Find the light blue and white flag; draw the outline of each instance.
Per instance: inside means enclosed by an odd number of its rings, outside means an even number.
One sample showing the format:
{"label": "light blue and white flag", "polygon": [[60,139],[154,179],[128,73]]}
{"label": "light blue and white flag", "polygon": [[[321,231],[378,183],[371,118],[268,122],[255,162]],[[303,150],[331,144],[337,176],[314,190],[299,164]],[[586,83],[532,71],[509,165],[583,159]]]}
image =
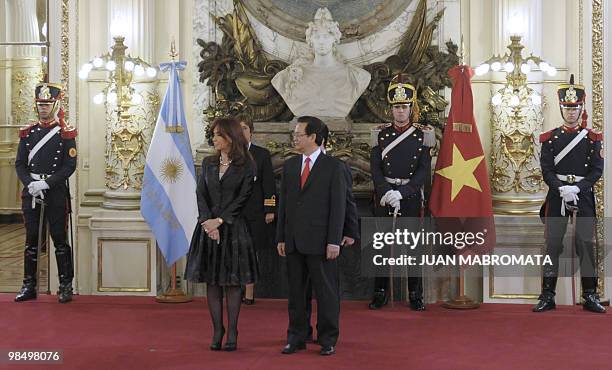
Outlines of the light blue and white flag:
{"label": "light blue and white flag", "polygon": [[186,62],[173,62],[160,65],[160,71],[170,71],[167,89],[159,114],[154,132],[146,158],[141,199],[141,212],[156,238],[158,245],[168,264],[171,265],[188,252],[192,233],[197,222],[198,214],[196,191],[196,176],[184,111],[178,71],[185,68]]}

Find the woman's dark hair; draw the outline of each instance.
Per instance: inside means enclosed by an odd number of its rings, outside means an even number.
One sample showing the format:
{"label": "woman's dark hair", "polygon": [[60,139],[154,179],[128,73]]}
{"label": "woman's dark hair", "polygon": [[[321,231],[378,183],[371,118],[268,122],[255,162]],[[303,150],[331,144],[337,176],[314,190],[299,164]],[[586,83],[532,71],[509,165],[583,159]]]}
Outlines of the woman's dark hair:
{"label": "woman's dark hair", "polygon": [[[210,127],[210,132],[214,133],[214,130],[217,129],[222,137],[230,142],[231,146],[229,153],[229,157],[235,165],[242,165],[249,161],[252,162],[252,158],[248,150],[248,144],[245,138],[241,127],[239,121],[233,118],[217,118],[212,123]],[[218,161],[220,157],[220,152],[216,154],[216,160]]]}

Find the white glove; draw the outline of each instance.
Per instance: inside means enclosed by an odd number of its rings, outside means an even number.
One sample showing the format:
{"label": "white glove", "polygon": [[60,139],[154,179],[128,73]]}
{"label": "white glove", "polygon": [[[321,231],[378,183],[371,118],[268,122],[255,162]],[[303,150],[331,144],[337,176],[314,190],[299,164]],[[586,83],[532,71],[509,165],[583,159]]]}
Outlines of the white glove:
{"label": "white glove", "polygon": [[34,197],[36,197],[44,199],[44,193],[41,189],[40,191],[34,192],[30,192],[30,194]]}
{"label": "white glove", "polygon": [[566,193],[578,194],[580,192],[580,188],[574,185],[570,186],[566,186]]}
{"label": "white glove", "polygon": [[38,196],[43,190],[46,190],[50,188],[46,181],[42,180],[37,180],[39,181],[34,181],[29,184],[28,186],[28,190],[30,194],[34,196]]}
{"label": "white glove", "polygon": [[393,208],[400,209],[400,200],[398,199],[394,199],[388,203]]}
{"label": "white glove", "polygon": [[393,191],[394,190],[390,190],[386,192],[380,200],[380,205],[383,206],[387,205],[389,202],[389,196]]}
{"label": "white glove", "polygon": [[562,197],[565,202],[565,203],[574,202],[575,204],[577,203],[579,198],[577,195],[578,194],[570,193],[565,193]]}
{"label": "white glove", "polygon": [[559,192],[561,196],[562,197],[567,194],[577,194],[580,192],[580,188],[576,186],[565,185],[558,188]]}
{"label": "white glove", "polygon": [[392,190],[389,195],[387,199],[389,204],[394,203],[397,201],[398,202],[403,198],[400,192],[396,190]]}

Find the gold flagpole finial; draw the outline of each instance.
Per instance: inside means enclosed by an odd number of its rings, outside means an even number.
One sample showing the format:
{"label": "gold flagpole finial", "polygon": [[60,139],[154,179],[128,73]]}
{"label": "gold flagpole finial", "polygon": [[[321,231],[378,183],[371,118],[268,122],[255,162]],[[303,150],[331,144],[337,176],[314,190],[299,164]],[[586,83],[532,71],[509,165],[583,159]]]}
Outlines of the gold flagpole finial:
{"label": "gold flagpole finial", "polygon": [[174,37],[173,36],[171,43],[169,55],[172,61],[175,61],[178,56],[178,54],[176,51],[176,49]]}

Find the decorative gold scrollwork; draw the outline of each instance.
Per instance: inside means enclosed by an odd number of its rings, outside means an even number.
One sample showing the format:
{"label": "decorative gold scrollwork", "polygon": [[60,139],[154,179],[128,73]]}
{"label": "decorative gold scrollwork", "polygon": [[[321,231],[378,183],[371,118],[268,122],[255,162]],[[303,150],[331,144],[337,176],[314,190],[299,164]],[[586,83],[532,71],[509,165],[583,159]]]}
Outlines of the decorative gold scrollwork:
{"label": "decorative gold scrollwork", "polygon": [[142,179],[146,156],[144,148],[149,143],[156,120],[156,115],[161,100],[155,91],[144,94],[146,103],[133,108],[131,115],[122,120],[115,114],[107,114],[107,122],[108,126],[106,154],[107,158],[106,179],[106,184],[109,189],[133,190],[138,191],[142,189]]}

